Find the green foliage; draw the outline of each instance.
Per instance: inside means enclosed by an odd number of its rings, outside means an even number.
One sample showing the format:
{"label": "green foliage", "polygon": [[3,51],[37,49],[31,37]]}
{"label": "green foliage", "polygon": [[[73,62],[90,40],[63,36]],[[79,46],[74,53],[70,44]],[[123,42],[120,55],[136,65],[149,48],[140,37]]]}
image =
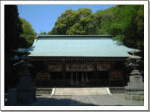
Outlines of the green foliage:
{"label": "green foliage", "polygon": [[92,34],[96,34],[97,26],[97,21],[95,17],[90,9],[83,9],[81,8],[76,11],[74,11],[70,9],[66,10],[59,18],[58,16],[58,19],[55,24],[55,27],[52,29],[51,34],[55,34],[59,35],[57,34],[68,35],[73,35],[80,34],[78,35]]}
{"label": "green foliage", "polygon": [[143,36],[144,34],[144,7],[145,6],[141,5],[139,10],[138,11],[137,15],[135,19],[135,23],[137,24],[137,29],[136,33],[139,35],[139,39],[142,40],[144,40]]}
{"label": "green foliage", "polygon": [[118,35],[116,36],[112,39],[117,40],[122,42],[124,39],[125,38],[124,35]]}
{"label": "green foliage", "polygon": [[36,37],[36,35],[34,31],[34,30],[29,22],[22,18],[20,18],[21,22],[22,22],[23,34],[20,35],[20,40],[22,41],[20,47],[24,48],[29,47],[31,47]]}
{"label": "green foliage", "polygon": [[39,36],[40,35],[48,35],[48,32],[47,34],[44,30],[44,32],[40,32]]}
{"label": "green foliage", "polygon": [[49,30],[48,35],[52,35],[52,31],[50,31]]}
{"label": "green foliage", "polygon": [[107,9],[102,11],[102,10],[97,11],[95,14],[95,16],[98,22],[98,28],[99,26],[98,33],[99,34],[110,34],[110,25],[111,25],[114,18],[114,14],[116,7],[114,7]]}
{"label": "green foliage", "polygon": [[89,14],[91,15],[86,16],[79,21],[81,22],[79,22],[83,28],[83,29],[85,32],[85,34],[96,34],[96,30],[98,29],[97,25],[97,21],[93,14]]}
{"label": "green foliage", "polygon": [[[138,6],[137,5],[135,9],[137,9],[137,7],[138,7],[137,13],[135,15],[131,20],[132,21],[130,25],[126,28],[124,33],[125,35],[124,44],[131,47],[137,48],[141,48],[142,45],[144,45],[144,6],[140,5],[142,6]],[[130,43],[129,41],[130,39]]]}
{"label": "green foliage", "polygon": [[81,35],[85,34],[85,31],[84,31],[82,26],[78,23],[75,24],[68,29],[66,33],[68,35]]}
{"label": "green foliage", "polygon": [[80,10],[79,8],[77,12],[79,13],[81,19],[92,14],[92,11],[90,9],[86,8],[80,8]]}
{"label": "green foliage", "polygon": [[119,34],[119,35],[121,34],[125,34],[125,31],[130,27],[133,22],[132,21],[134,17],[135,19],[136,12],[137,10],[133,7],[135,6],[131,6],[127,5],[125,6],[117,6],[115,13],[115,16],[113,22],[110,26],[110,33],[115,36]]}
{"label": "green foliage", "polygon": [[75,13],[77,12],[70,9],[69,9],[67,10],[59,17],[58,18],[58,19],[55,24],[55,26],[52,31],[52,34],[66,34],[68,28],[72,26],[79,20],[79,16],[78,13]]}

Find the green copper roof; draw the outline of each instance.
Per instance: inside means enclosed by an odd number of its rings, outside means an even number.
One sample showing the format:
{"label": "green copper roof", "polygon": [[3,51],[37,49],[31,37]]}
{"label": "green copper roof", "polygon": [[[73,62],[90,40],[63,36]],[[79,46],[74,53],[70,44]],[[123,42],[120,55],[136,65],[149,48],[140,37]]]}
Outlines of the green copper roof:
{"label": "green copper roof", "polygon": [[117,41],[115,41],[109,36],[97,36],[99,35],[93,36],[84,36],[80,35],[76,36],[63,36],[59,35],[55,36],[54,35],[52,36],[40,36],[35,40],[33,45],[34,47],[33,51],[30,51],[31,54],[28,56],[74,56],[96,57],[126,57],[131,56],[127,53],[130,51],[134,51],[136,49],[132,49],[120,44],[120,46]]}

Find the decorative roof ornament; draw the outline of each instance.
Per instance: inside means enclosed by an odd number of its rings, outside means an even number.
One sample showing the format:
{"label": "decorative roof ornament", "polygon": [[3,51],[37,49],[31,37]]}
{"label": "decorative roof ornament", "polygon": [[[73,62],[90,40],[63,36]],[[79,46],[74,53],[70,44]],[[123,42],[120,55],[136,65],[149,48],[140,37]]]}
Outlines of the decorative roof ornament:
{"label": "decorative roof ornament", "polygon": [[131,56],[127,59],[134,60],[135,59],[136,60],[140,60],[141,58],[142,57],[138,56],[133,55]]}
{"label": "decorative roof ornament", "polygon": [[134,55],[138,52],[136,51],[127,52],[132,55],[128,57],[130,58],[126,59],[131,62],[126,66],[138,67],[139,65],[140,60],[141,62],[141,57],[136,55]]}
{"label": "decorative roof ornament", "polygon": [[30,56],[24,55],[20,58],[23,60],[26,60],[30,58],[28,57]]}
{"label": "decorative roof ornament", "polygon": [[126,66],[131,66],[133,70],[132,71],[130,74],[133,75],[141,75],[141,73],[140,73],[138,69],[137,71],[137,69],[139,65],[140,60],[141,62],[141,57],[140,56],[136,56],[135,53],[138,53],[134,51],[130,53],[132,53],[132,54],[127,60],[131,62]]}
{"label": "decorative roof ornament", "polygon": [[142,74],[138,71],[140,70],[134,70],[129,74],[134,75],[140,75]]}
{"label": "decorative roof ornament", "polygon": [[14,55],[14,57],[9,60],[19,60],[20,59],[18,55]]}

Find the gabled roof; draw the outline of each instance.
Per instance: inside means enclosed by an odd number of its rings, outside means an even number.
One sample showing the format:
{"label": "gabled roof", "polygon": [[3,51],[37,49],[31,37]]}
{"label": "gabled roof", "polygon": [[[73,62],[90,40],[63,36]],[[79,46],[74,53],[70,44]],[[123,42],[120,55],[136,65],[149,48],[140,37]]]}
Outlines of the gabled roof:
{"label": "gabled roof", "polygon": [[38,37],[34,42],[33,46],[31,47],[34,47],[33,51],[30,51],[31,54],[28,56],[48,56],[52,57],[57,56],[63,57],[67,56],[72,57],[127,57],[131,56],[127,53],[130,51],[134,51],[137,49],[132,49],[125,46],[121,44],[117,41],[114,41],[110,35],[70,35],[53,35],[49,36],[38,36]]}

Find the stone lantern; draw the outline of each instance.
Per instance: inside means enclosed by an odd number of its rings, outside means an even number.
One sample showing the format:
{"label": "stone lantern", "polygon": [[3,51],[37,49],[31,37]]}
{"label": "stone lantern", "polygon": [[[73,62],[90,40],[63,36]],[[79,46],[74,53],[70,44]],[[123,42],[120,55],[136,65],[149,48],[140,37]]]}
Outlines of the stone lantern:
{"label": "stone lantern", "polygon": [[133,67],[132,68],[132,72],[131,72],[129,77],[129,81],[127,85],[126,87],[125,85],[125,90],[126,90],[125,94],[125,98],[129,100],[144,100],[144,87],[143,76],[142,78],[141,74],[137,68],[138,68],[140,60],[141,60],[141,57],[133,55],[135,54],[133,53],[132,52],[132,56],[131,56],[127,59],[132,62],[127,66]]}
{"label": "stone lantern", "polygon": [[[27,56],[28,52],[24,51],[26,52],[24,52],[15,51],[16,54],[19,52],[20,56],[22,54],[24,56],[21,56],[20,57],[16,55],[15,55],[15,57],[10,60],[16,60],[16,59],[20,61],[12,65],[15,66],[13,67],[17,66],[21,67],[20,75],[19,84],[16,86],[17,87],[12,90],[14,91],[10,90],[9,91],[10,96],[8,100],[9,100],[9,105],[23,105],[21,106],[25,105],[29,105],[35,102],[36,101],[35,94],[34,84],[32,83],[29,70],[29,67],[33,67],[32,66],[28,61],[29,57]],[[12,97],[11,95],[13,91],[15,94],[15,98],[13,98],[13,100],[12,101]],[[12,96],[14,97],[14,95]]]}

